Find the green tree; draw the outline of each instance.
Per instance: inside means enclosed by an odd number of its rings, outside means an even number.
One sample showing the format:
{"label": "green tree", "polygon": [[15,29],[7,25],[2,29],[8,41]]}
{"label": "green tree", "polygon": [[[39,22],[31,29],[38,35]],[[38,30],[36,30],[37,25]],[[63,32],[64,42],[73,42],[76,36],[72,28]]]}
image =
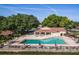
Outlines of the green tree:
{"label": "green tree", "polygon": [[32,15],[22,14],[16,14],[18,15],[14,15],[6,17],[6,20],[3,20],[0,25],[2,27],[0,29],[2,30],[6,29],[4,30],[12,30],[16,32],[20,32],[19,33],[24,31],[27,30],[32,30],[30,29],[35,28],[40,24],[36,17]]}
{"label": "green tree", "polygon": [[46,17],[42,23],[43,26],[54,27],[65,27],[66,29],[71,28],[73,28],[74,24],[75,23],[66,17],[62,16],[58,16],[54,14],[51,14],[53,15],[49,15],[47,18]]}

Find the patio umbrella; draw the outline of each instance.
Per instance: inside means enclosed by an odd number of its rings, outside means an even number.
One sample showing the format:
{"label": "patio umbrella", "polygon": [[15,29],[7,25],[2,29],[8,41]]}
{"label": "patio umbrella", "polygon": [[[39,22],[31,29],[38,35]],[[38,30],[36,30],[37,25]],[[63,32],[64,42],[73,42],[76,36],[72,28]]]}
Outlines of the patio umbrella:
{"label": "patio umbrella", "polygon": [[41,45],[41,42],[39,40],[39,45]]}
{"label": "patio umbrella", "polygon": [[55,48],[57,45],[55,40],[55,42]]}
{"label": "patio umbrella", "polygon": [[57,50],[57,44],[55,40],[55,47]]}

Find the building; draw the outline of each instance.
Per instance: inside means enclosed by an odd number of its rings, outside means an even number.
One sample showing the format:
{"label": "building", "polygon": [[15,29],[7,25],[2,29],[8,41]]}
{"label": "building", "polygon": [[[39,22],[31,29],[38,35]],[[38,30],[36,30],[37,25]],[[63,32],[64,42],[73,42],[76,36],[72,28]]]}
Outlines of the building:
{"label": "building", "polygon": [[78,26],[75,28],[79,30],[79,26]]}
{"label": "building", "polygon": [[71,32],[77,32],[78,31],[79,33],[79,26],[76,26],[76,28],[69,29],[68,31]]}
{"label": "building", "polygon": [[13,32],[9,30],[4,30],[6,31],[1,31],[0,35],[7,36],[14,34],[13,33]]}
{"label": "building", "polygon": [[49,35],[58,36],[63,35],[67,32],[66,31],[64,28],[56,27],[51,28],[47,27],[43,27],[39,29],[34,32],[34,35]]}

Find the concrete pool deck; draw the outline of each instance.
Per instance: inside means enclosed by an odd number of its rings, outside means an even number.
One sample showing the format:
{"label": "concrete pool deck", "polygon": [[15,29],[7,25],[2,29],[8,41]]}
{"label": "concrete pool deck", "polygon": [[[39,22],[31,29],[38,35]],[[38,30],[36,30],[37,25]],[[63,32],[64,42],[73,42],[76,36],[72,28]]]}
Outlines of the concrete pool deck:
{"label": "concrete pool deck", "polygon": [[[57,38],[63,38],[63,39],[66,42],[66,44],[57,44],[57,47],[59,47],[57,51],[56,48],[50,48],[50,47],[56,47],[56,45],[55,44],[41,44],[41,45],[38,44],[23,44],[19,42],[22,42],[23,40],[25,40],[25,39],[37,39],[37,40],[41,40],[45,38],[55,37],[55,36],[50,36],[49,34],[48,36],[34,36],[34,35],[25,35],[25,36],[22,36],[18,38],[15,38],[13,41],[16,41],[16,43],[13,44],[9,44],[9,45],[6,44],[5,47],[0,49],[0,51],[5,51],[6,52],[8,51],[8,52],[39,51],[40,52],[41,51],[41,52],[79,52],[79,44],[75,43],[75,41],[71,38],[66,36],[56,36]],[[30,46],[30,48],[25,48],[23,49],[23,47]],[[44,48],[40,48],[40,46],[43,46]],[[62,47],[61,49],[60,47]],[[73,49],[75,47],[75,49]],[[73,47],[73,48],[72,48]]]}
{"label": "concrete pool deck", "polygon": [[76,43],[72,38],[64,36],[62,36],[58,38],[63,38],[63,40],[67,43],[65,44],[72,45],[76,45]]}
{"label": "concrete pool deck", "polygon": [[[14,44],[18,44],[17,45],[21,43],[19,42],[21,42],[26,39],[30,39],[28,40],[32,39],[36,39],[34,40],[38,39],[36,40],[42,40],[48,38],[55,37],[59,38],[63,38],[63,40],[64,40],[66,44],[61,44],[64,45],[79,45],[73,40],[74,39],[66,36],[54,36],[48,35],[40,36],[28,35],[24,35],[26,36],[22,36],[20,37],[15,39],[15,41],[17,41],[20,43],[15,42],[17,43]],[[47,44],[50,45],[52,44]],[[59,43],[58,45],[60,45]]]}

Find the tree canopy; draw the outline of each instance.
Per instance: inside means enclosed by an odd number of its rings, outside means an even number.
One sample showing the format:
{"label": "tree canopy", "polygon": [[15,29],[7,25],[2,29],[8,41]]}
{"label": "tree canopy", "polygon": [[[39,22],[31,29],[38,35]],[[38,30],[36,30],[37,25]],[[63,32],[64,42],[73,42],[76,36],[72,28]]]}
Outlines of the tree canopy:
{"label": "tree canopy", "polygon": [[[11,30],[20,31],[29,30],[33,28],[36,28],[39,24],[39,22],[35,16],[31,15],[21,14],[16,14],[18,15],[14,15],[6,17],[5,19],[1,21],[0,26],[0,30]],[[2,16],[2,18],[3,18],[3,17]],[[0,17],[0,19],[1,19],[1,18]]]}
{"label": "tree canopy", "polygon": [[2,16],[0,16],[0,21],[6,19],[6,17]]}
{"label": "tree canopy", "polygon": [[64,27],[68,29],[69,28],[73,28],[74,26],[74,22],[67,18],[68,17],[62,16],[58,16],[54,14],[51,15],[50,14],[47,18],[46,17],[42,23],[43,26],[54,27]]}

